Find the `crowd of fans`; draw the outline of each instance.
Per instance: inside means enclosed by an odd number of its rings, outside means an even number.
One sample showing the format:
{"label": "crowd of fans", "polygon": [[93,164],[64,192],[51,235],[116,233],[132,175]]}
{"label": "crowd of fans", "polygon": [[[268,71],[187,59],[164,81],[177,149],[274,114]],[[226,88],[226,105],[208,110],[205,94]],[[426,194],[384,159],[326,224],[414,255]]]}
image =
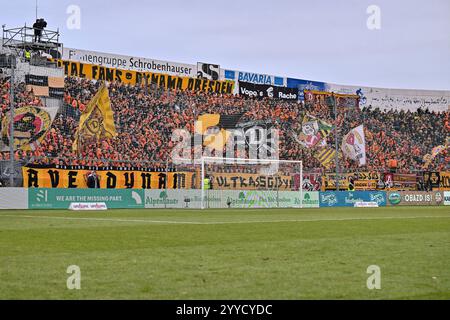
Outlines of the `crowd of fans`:
{"label": "crowd of fans", "polygon": [[[318,100],[314,104],[306,105],[302,102],[283,101],[275,99],[250,99],[239,96],[198,92],[168,90],[152,86],[148,88],[126,85],[119,82],[109,83],[109,91],[118,137],[96,142],[92,141],[83,145],[75,152],[72,148],[80,115],[100,87],[101,83],[84,79],[66,78],[64,104],[56,116],[49,131],[38,147],[32,151],[16,151],[16,158],[25,159],[31,163],[50,164],[150,167],[164,166],[169,161],[174,144],[171,140],[172,132],[179,127],[194,133],[194,121],[201,115],[207,113],[218,113],[224,115],[242,114],[241,122],[259,120],[270,120],[274,128],[279,129],[280,138],[279,159],[303,160],[305,169],[321,168],[321,164],[314,156],[318,149],[302,147],[292,136],[292,131],[300,130],[303,116],[307,113],[333,124],[334,115],[328,105]],[[444,144],[450,132],[448,111],[439,113],[420,109],[416,112],[391,110],[386,112],[365,105],[363,108],[343,108],[338,110],[337,121],[340,140],[351,129],[361,124],[365,127],[367,155],[367,166],[361,167],[350,159],[341,159],[340,168],[345,171],[387,171],[389,159],[397,159],[399,172],[412,172],[423,169],[423,157],[431,151],[433,147]],[[16,89],[16,105],[42,105],[41,101],[30,92],[21,84]],[[427,169],[434,170],[450,170],[450,156],[448,150],[435,158]],[[0,84],[0,104],[2,116],[9,110],[9,83],[3,80]],[[334,148],[335,133],[333,130],[327,138],[327,145]],[[0,152],[0,160],[9,159],[9,152]],[[334,170],[333,163],[327,170]]]}

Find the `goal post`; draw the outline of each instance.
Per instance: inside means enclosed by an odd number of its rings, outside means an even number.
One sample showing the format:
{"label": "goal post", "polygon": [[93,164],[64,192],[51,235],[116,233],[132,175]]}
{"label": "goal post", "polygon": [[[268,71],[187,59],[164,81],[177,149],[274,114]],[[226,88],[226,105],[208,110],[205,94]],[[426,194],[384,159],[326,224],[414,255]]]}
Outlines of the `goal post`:
{"label": "goal post", "polygon": [[303,168],[302,161],[290,160],[268,159],[227,158],[217,157],[201,157],[201,208],[303,208]]}

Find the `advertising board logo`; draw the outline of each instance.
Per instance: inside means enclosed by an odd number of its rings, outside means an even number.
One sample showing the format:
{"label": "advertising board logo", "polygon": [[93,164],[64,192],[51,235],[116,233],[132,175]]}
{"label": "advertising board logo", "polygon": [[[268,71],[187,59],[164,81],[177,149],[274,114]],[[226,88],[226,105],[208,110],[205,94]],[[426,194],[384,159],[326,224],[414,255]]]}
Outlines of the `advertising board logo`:
{"label": "advertising board logo", "polygon": [[376,193],[374,194],[370,194],[370,200],[374,202],[377,202],[378,205],[383,204],[385,202],[385,198],[383,194],[381,193]]}
{"label": "advertising board logo", "polygon": [[437,203],[441,203],[443,199],[443,197],[441,193],[442,192],[436,192],[435,196],[435,200]]}
{"label": "advertising board logo", "polygon": [[318,205],[319,201],[319,200],[312,199],[310,193],[306,192],[305,194],[304,192],[303,200],[303,204],[306,205]]}
{"label": "advertising board logo", "polygon": [[142,204],[142,200],[140,195],[137,192],[133,191],[132,192],[132,199],[134,199],[137,205],[138,205]]}
{"label": "advertising board logo", "polygon": [[444,205],[450,205],[450,191],[445,191],[444,194]]}
{"label": "advertising board logo", "polygon": [[39,202],[48,202],[48,191],[46,190],[39,190],[36,194],[36,201]]}
{"label": "advertising board logo", "polygon": [[333,193],[329,193],[331,194],[323,194],[321,195],[321,199],[322,203],[323,203],[329,206],[332,206],[338,203],[337,198],[335,194]]}
{"label": "advertising board logo", "polygon": [[400,203],[401,201],[401,195],[398,193],[391,193],[388,198],[389,202],[393,205],[396,205]]}

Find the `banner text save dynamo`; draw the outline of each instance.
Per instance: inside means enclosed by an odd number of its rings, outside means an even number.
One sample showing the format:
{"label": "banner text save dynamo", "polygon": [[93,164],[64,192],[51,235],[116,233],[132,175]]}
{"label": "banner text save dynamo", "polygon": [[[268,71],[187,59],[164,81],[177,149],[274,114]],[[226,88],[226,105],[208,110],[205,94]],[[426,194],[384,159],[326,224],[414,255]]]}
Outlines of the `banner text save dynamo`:
{"label": "banner text save dynamo", "polygon": [[147,78],[148,83],[169,89],[210,92],[229,94],[233,93],[235,82],[228,80],[224,81],[175,76],[159,73],[141,72],[117,69],[71,61],[61,60],[56,60],[59,67],[63,67],[66,76],[84,78],[92,80],[115,81],[121,82],[125,84],[139,84],[144,83],[144,79]]}

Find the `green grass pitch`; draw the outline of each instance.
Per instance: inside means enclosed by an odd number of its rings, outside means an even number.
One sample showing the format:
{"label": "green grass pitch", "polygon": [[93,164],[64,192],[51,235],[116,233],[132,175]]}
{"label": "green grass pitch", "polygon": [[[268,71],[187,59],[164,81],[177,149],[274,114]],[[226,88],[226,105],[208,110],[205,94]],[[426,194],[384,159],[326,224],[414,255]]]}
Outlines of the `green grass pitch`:
{"label": "green grass pitch", "polygon": [[[82,212],[38,210],[0,212],[0,299],[450,299],[450,207],[387,207],[380,208],[263,209],[169,210],[110,210],[102,212]],[[369,290],[366,286],[368,265],[378,265],[381,271],[381,289]],[[66,283],[68,276],[67,267],[75,264],[81,269],[81,290],[68,290]]]}

